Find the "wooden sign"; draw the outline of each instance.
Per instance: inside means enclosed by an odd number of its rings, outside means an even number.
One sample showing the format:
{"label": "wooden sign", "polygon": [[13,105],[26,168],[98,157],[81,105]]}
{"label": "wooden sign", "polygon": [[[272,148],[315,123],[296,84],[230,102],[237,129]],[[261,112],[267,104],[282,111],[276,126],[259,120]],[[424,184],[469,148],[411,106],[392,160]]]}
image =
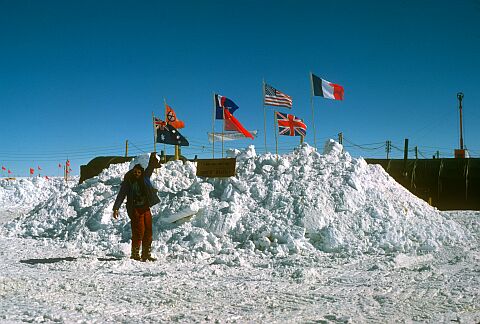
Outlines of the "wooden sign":
{"label": "wooden sign", "polygon": [[203,177],[230,177],[235,175],[236,159],[234,158],[224,158],[220,159],[196,159],[197,165],[197,170],[196,175]]}

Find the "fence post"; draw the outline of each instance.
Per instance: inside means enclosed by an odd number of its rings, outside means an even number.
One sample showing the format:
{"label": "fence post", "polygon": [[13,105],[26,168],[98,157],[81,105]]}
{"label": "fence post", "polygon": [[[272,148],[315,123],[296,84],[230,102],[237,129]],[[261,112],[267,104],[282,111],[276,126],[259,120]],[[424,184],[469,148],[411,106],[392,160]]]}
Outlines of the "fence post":
{"label": "fence post", "polygon": [[403,173],[405,177],[407,174],[406,170],[408,158],[408,139],[405,139],[404,150],[404,164]]}

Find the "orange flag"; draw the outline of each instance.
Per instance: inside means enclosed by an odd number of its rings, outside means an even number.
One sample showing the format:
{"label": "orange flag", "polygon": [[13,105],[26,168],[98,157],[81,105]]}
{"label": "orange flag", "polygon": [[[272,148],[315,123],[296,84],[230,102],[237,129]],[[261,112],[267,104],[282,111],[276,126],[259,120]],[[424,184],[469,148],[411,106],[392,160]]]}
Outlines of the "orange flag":
{"label": "orange flag", "polygon": [[177,119],[176,115],[174,111],[171,107],[166,104],[165,103],[166,109],[166,119],[167,123],[177,129],[184,128],[185,126],[183,121]]}
{"label": "orange flag", "polygon": [[237,128],[238,131],[242,133],[245,137],[250,137],[248,138],[254,139],[254,138],[250,132],[244,128],[238,120],[234,117],[233,116],[227,108],[224,108],[224,114],[225,120],[228,120],[233,125]]}

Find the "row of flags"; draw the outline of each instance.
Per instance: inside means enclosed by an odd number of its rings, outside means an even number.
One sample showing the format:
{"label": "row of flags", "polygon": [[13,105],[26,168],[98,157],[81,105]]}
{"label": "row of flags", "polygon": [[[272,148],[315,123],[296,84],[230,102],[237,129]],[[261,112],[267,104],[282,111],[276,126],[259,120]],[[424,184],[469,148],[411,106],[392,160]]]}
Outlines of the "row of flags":
{"label": "row of flags", "polygon": [[[219,94],[214,94],[214,99],[215,111],[214,109],[215,120],[223,120],[224,124],[222,133],[208,133],[210,142],[248,138],[254,139],[257,134],[257,130],[251,131],[247,130],[233,114],[240,108],[233,100]],[[189,146],[189,141],[177,130],[185,127],[184,122],[178,119],[174,110],[165,102],[165,120],[153,116],[153,121],[155,132],[155,143],[160,143],[183,146]],[[275,111],[275,117],[278,127],[278,134],[288,136],[306,136],[306,125],[301,118],[294,115]],[[311,80],[312,96],[320,96],[327,99],[338,100],[343,100],[344,96],[344,91],[343,87],[337,84],[321,78],[311,73]],[[292,97],[264,82],[263,87],[263,105],[280,107],[292,109],[293,105],[293,101]]]}
{"label": "row of flags", "polygon": [[[7,168],[4,166],[2,166],[2,171],[7,171]],[[8,174],[12,174],[12,172],[9,168],[8,170]]]}
{"label": "row of flags", "polygon": [[[224,130],[228,132],[221,134],[209,133],[209,137],[213,141],[221,139],[230,140],[245,138],[249,138],[254,139],[254,135],[256,135],[257,131],[248,131],[232,114],[239,108],[232,100],[218,94],[214,94],[215,110],[215,119],[220,120],[224,120]],[[185,127],[184,122],[178,119],[175,112],[170,106],[165,103],[165,121],[153,115],[153,122],[155,130],[155,143],[161,143],[182,146],[189,146],[189,141],[177,130]]]}
{"label": "row of flags", "polygon": [[[311,73],[312,96],[319,96],[323,97],[327,99],[339,100],[343,100],[344,96],[344,91],[343,87],[339,85],[326,80],[319,77]],[[287,108],[292,108],[293,104],[292,97],[276,89],[270,85],[264,83],[264,105],[284,107]]]}
{"label": "row of flags", "polygon": [[[31,167],[29,169],[29,173],[30,175],[34,175],[35,171],[42,171],[42,168],[39,166],[38,165],[36,169]],[[70,174],[72,170],[70,167],[70,162],[68,159],[65,164],[66,168],[65,172],[68,174],[69,172]],[[2,172],[4,172],[6,171],[9,175],[13,173],[11,170],[4,166],[1,167]],[[60,162],[58,165],[59,168],[63,168],[62,164]],[[48,176],[46,176],[44,177],[48,179]]]}
{"label": "row of flags", "polygon": [[[275,112],[275,117],[278,127],[278,131],[279,135],[292,136],[300,136],[305,137],[307,127],[303,120],[296,116],[291,114],[286,114],[276,111]],[[342,86],[323,79],[311,73],[311,78],[312,96],[320,96],[328,99],[339,100],[343,100],[344,94],[344,90]],[[292,97],[276,89],[272,86],[264,83],[264,105],[287,108],[291,109],[293,106],[293,102]]]}

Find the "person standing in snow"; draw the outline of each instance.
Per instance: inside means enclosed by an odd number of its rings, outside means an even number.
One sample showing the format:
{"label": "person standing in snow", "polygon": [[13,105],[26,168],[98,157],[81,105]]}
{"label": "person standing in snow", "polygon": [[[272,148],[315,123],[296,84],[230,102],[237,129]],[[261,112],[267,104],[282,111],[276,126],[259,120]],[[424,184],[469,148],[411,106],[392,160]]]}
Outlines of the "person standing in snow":
{"label": "person standing in snow", "polygon": [[[156,204],[160,201],[150,181],[154,168],[160,166],[159,162],[156,157],[156,153],[151,153],[147,168],[144,170],[141,164],[136,164],[131,170],[126,173],[113,207],[113,217],[117,220],[119,213],[119,209],[126,196],[127,198],[126,207],[128,215],[131,221],[132,240],[131,253],[131,259],[139,261],[157,261],[151,255],[152,231],[152,217],[150,207]],[[140,257],[140,246],[142,250]]]}

